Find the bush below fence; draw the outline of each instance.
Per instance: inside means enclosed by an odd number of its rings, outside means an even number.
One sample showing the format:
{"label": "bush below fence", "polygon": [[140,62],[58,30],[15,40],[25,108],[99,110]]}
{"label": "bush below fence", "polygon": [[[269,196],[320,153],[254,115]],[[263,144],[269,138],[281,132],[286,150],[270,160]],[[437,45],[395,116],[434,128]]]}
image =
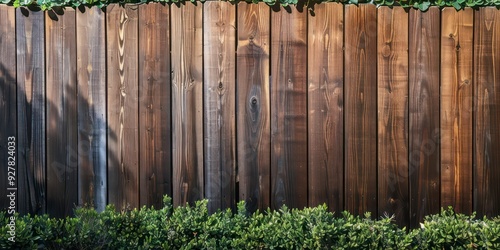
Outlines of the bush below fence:
{"label": "bush below fence", "polygon": [[206,200],[197,202],[194,207],[189,206],[173,208],[170,197],[164,197],[164,208],[157,210],[145,207],[128,211],[117,211],[110,205],[101,214],[92,209],[80,208],[76,209],[76,216],[63,219],[50,218],[46,215],[38,216],[23,216],[15,219],[15,243],[8,232],[12,229],[8,224],[10,220],[4,212],[0,213],[1,226],[0,231],[0,249],[35,249],[39,248],[56,249],[246,249],[317,249],[321,248],[334,249],[500,249],[500,218],[482,219],[456,213],[450,208],[443,210],[439,214],[427,216],[419,229],[409,230],[398,228],[389,215],[373,221],[368,214],[364,217],[354,216],[347,212],[337,216],[327,210],[326,205],[300,210],[283,207],[278,211],[248,213],[243,202],[238,203],[238,210],[234,213],[230,210],[209,214]]}

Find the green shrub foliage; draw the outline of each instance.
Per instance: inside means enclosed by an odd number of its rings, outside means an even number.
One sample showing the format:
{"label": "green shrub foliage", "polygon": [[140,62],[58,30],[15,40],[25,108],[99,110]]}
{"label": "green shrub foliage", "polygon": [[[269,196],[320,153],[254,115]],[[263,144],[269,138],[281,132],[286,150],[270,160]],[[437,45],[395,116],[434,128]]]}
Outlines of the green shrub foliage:
{"label": "green shrub foliage", "polygon": [[16,235],[15,242],[9,241],[8,226],[9,219],[5,212],[0,213],[0,249],[7,249],[236,249],[500,249],[500,218],[476,219],[474,215],[469,216],[455,213],[450,207],[439,214],[426,217],[420,228],[412,230],[399,229],[389,216],[374,221],[369,214],[362,216],[354,216],[347,212],[337,216],[327,210],[325,205],[313,208],[305,208],[301,210],[284,207],[277,211],[268,210],[263,212],[248,213],[243,202],[239,202],[237,211],[226,210],[209,215],[207,208],[207,201],[199,201],[193,206],[173,208],[169,197],[165,197],[165,205],[162,209],[144,208],[118,212],[111,204],[101,214],[92,209],[78,208],[75,212],[75,216],[62,219],[50,218],[46,215],[22,216],[16,218]]}
{"label": "green shrub foliage", "polygon": [[[336,2],[344,4],[355,4],[366,3],[375,4],[378,6],[401,6],[407,8],[415,8],[423,11],[427,10],[430,6],[449,7],[453,7],[459,10],[468,7],[495,6],[498,8],[500,7],[500,0],[243,0],[243,1],[255,3],[264,2],[270,6],[281,5],[285,6],[290,5],[305,5],[310,7],[316,4],[327,2]],[[32,7],[32,9],[36,9],[47,10],[55,8],[60,8],[69,7],[76,8],[82,6],[96,6],[100,8],[104,7],[110,4],[116,3],[121,5],[128,4],[143,4],[151,2],[157,2],[166,4],[184,2],[203,2],[207,0],[0,0],[0,4],[5,4],[17,7]],[[233,3],[239,2],[241,0],[223,0]]]}

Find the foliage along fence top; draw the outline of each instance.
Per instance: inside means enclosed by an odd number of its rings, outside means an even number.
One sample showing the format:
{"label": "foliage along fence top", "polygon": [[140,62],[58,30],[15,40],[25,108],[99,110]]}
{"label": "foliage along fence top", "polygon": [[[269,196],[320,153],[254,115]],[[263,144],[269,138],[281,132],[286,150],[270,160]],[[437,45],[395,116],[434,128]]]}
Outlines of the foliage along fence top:
{"label": "foliage along fence top", "polygon": [[[347,4],[372,3],[381,6],[400,6],[406,8],[414,8],[426,11],[430,6],[447,7],[453,7],[458,10],[468,7],[495,6],[500,7],[500,0],[243,0],[243,1],[255,3],[263,2],[271,6],[279,4],[284,6],[291,5],[301,5],[312,6],[324,2],[336,2]],[[205,2],[205,0],[0,0],[0,3],[10,5],[17,7],[25,6],[34,9],[48,10],[57,7],[71,7],[76,8],[82,6],[96,6],[101,8],[113,3],[124,4],[143,4],[151,2],[167,3],[192,2]],[[239,2],[239,0],[227,0],[233,3]]]}

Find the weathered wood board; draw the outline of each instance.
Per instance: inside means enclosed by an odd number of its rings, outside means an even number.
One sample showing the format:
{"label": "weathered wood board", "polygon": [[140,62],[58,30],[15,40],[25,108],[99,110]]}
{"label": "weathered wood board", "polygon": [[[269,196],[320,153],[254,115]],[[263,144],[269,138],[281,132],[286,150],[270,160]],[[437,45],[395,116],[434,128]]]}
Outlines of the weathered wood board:
{"label": "weathered wood board", "polygon": [[472,163],[472,154],[473,114],[472,110],[473,92],[473,75],[472,71],[473,59],[473,10],[469,8],[458,12],[453,8],[446,8],[442,11],[441,26],[441,63],[441,71],[440,75],[441,81],[441,93],[440,97],[441,117],[440,125],[441,135],[440,143],[441,157],[441,207],[452,206],[457,212],[469,214],[472,212],[472,182],[473,178]]}
{"label": "weathered wood board", "polygon": [[236,193],[235,195],[236,148],[235,97],[236,93],[235,70],[236,58],[235,54],[236,34],[236,6],[228,2],[216,1],[210,1],[203,4],[204,44],[203,48],[204,96],[204,151],[205,197],[208,201],[209,212],[214,212],[220,209],[235,208]]}
{"label": "weathered wood board", "polygon": [[139,6],[139,98],[140,176],[140,204],[159,208],[163,207],[163,195],[172,196],[171,140],[171,95],[170,72],[170,14],[169,7],[158,4],[149,4]]}
{"label": "weathered wood board", "polygon": [[270,8],[264,3],[254,4],[238,3],[237,32],[238,39],[237,50],[237,91],[236,95],[237,107],[237,134],[238,142],[237,146],[239,191],[239,199],[245,201],[249,211],[253,212],[258,209],[263,210],[270,206],[270,107],[269,70],[270,64],[269,60],[270,42]]}
{"label": "weathered wood board", "polygon": [[383,6],[378,9],[378,49],[378,58],[377,62],[378,70],[378,92],[377,96],[378,104],[378,215],[382,216],[385,214],[394,215],[397,223],[402,226],[409,223],[408,156],[408,42],[408,13],[402,8],[391,8]]}
{"label": "weathered wood board", "polygon": [[315,7],[315,15],[308,15],[308,56],[307,60],[308,112],[308,196],[309,206],[317,206],[325,203],[331,211],[339,212],[344,210],[344,165],[344,146],[343,142],[344,124],[344,86],[343,41],[344,35],[343,18],[343,5],[336,3],[325,3]]}

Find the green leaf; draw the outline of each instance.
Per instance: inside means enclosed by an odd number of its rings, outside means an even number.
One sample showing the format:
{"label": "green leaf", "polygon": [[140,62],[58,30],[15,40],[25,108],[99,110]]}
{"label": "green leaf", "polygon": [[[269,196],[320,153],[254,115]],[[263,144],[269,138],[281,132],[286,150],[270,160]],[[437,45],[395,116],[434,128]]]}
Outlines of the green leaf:
{"label": "green leaf", "polygon": [[424,2],[422,2],[419,6],[418,8],[422,11],[424,11],[428,10],[431,4],[430,2],[426,1]]}
{"label": "green leaf", "polygon": [[462,6],[457,2],[453,2],[452,5],[456,10],[458,10],[462,9]]}

